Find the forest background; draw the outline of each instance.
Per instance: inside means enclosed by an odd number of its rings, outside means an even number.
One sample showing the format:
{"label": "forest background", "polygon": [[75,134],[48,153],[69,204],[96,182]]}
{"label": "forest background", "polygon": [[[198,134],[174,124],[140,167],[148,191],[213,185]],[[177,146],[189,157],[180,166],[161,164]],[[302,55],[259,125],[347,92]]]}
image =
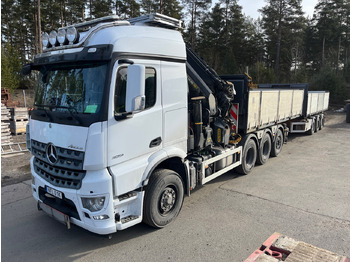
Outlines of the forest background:
{"label": "forest background", "polygon": [[184,40],[219,74],[241,74],[248,71],[255,83],[300,83],[309,82],[311,90],[330,90],[332,103],[341,103],[350,96],[349,90],[350,84],[350,0],[318,0],[312,17],[305,17],[302,8],[302,0],[265,0],[265,5],[259,10],[262,18],[255,19],[245,16],[237,0],[221,0],[217,1],[205,0],[104,0],[97,1],[86,0],[1,0],[1,86],[13,90],[19,87],[34,89],[35,75],[24,78],[20,76],[20,70],[23,65],[33,61],[34,55],[41,51],[40,36],[42,32],[49,32],[68,25],[114,14],[119,15],[121,19],[126,19],[144,14],[156,12],[186,21],[183,31]]}

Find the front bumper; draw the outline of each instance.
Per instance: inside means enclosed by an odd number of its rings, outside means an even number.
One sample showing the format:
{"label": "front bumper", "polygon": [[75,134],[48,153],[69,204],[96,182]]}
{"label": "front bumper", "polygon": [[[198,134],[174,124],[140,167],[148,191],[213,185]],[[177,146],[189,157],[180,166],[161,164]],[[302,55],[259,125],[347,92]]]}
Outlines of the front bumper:
{"label": "front bumper", "polygon": [[[113,205],[112,182],[111,176],[106,169],[95,171],[88,171],[83,181],[81,188],[77,190],[57,187],[49,183],[36,174],[33,168],[33,163],[34,157],[31,158],[31,170],[35,184],[32,183],[32,193],[34,198],[40,205],[44,204],[51,208],[46,208],[44,211],[50,215],[50,211],[57,214],[57,211],[69,217],[70,223],[74,224],[94,233],[101,234],[101,235],[113,233],[117,231],[117,227],[115,219],[115,209]],[[82,206],[81,197],[98,197],[101,196],[105,196],[106,198],[103,209],[96,212],[92,212]],[[46,192],[46,188],[47,186],[62,193],[62,199],[54,197]],[[102,216],[107,215],[108,219],[98,220],[94,219],[94,217]]]}

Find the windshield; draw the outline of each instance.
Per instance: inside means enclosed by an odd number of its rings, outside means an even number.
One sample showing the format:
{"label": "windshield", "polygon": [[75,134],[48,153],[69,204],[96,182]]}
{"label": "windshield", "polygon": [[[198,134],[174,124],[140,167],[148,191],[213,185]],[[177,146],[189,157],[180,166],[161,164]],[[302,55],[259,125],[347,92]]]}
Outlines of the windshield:
{"label": "windshield", "polygon": [[45,108],[46,107],[52,111],[58,111],[62,112],[68,109],[70,114],[74,113],[93,114],[97,113],[101,110],[101,106],[107,71],[107,63],[88,63],[90,64],[66,65],[58,65],[42,67],[40,71],[38,85],[35,96],[35,105],[39,108]]}

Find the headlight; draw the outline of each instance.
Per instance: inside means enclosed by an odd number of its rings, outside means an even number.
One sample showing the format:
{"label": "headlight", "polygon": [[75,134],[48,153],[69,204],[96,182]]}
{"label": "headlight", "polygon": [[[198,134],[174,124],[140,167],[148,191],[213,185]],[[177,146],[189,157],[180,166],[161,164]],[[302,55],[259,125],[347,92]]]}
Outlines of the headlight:
{"label": "headlight", "polygon": [[49,36],[45,31],[42,35],[42,43],[44,48],[48,47],[49,43]]}
{"label": "headlight", "polygon": [[66,30],[62,28],[60,30],[59,28],[57,35],[57,39],[61,46],[62,45],[66,42]]}
{"label": "headlight", "polygon": [[83,207],[87,209],[92,212],[100,211],[104,206],[105,201],[105,197],[101,197],[89,198],[81,197],[82,201]]}
{"label": "headlight", "polygon": [[69,27],[67,30],[66,35],[69,42],[69,44],[71,44],[75,43],[75,42],[78,38],[78,33],[75,27]]}
{"label": "headlight", "polygon": [[56,45],[57,41],[57,32],[54,30],[50,32],[49,39],[50,44],[54,47]]}

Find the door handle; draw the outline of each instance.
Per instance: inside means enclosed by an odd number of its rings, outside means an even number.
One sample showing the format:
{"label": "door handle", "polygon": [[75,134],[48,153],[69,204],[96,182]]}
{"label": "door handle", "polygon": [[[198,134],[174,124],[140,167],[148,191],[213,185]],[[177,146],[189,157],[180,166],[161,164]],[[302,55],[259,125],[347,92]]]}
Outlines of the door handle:
{"label": "door handle", "polygon": [[161,144],[162,140],[161,137],[158,137],[156,138],[151,141],[149,146],[150,148],[155,147]]}

